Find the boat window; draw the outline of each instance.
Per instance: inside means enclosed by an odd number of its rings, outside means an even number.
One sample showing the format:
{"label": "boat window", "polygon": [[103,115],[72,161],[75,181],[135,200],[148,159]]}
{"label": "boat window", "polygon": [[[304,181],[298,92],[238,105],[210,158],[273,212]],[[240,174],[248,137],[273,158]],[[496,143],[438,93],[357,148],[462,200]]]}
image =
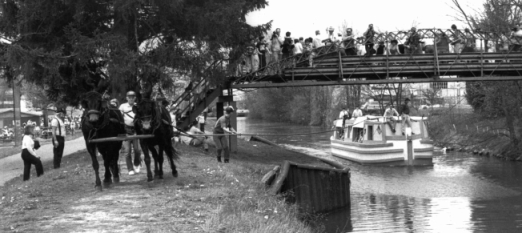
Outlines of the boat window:
{"label": "boat window", "polygon": [[369,125],[367,130],[368,138],[367,140],[373,140],[373,125]]}

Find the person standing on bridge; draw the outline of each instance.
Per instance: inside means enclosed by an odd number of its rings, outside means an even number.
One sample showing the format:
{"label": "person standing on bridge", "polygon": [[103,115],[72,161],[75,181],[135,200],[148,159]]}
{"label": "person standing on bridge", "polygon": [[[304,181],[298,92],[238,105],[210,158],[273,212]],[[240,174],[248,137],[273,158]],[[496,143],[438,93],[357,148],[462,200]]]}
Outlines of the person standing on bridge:
{"label": "person standing on bridge", "polygon": [[454,23],[451,27],[452,32],[451,43],[452,47],[453,45],[453,52],[459,54],[462,52],[462,44],[464,41],[462,34],[457,28],[457,27]]}
{"label": "person standing on bridge", "polygon": [[225,132],[229,134],[236,134],[235,129],[231,127],[230,114],[234,112],[234,108],[230,106],[225,109],[225,114],[219,118],[216,122],[214,127],[213,134],[218,134],[220,135],[213,135],[213,139],[216,145],[217,151],[217,158],[218,162],[221,162],[221,152],[224,151],[224,162],[227,163],[229,162],[230,153],[229,150],[227,137],[229,137],[225,135]]}
{"label": "person standing on bridge", "polygon": [[[410,111],[411,104],[409,98],[406,98],[404,104],[401,108],[402,120],[402,135],[406,135],[405,134],[406,125],[411,128]],[[414,134],[412,131],[412,135]]]}
{"label": "person standing on bridge", "polygon": [[344,45],[345,50],[345,54],[348,56],[355,56],[357,55],[357,51],[355,47],[355,37],[354,39],[352,28],[347,28],[346,31],[346,35],[342,38],[342,42]]}
{"label": "person standing on bridge", "polygon": [[316,30],[315,35],[316,33],[316,37],[313,40],[313,48],[316,49],[317,49],[323,46],[322,40],[320,35],[320,31],[318,30]]}
{"label": "person standing on bridge", "polygon": [[511,44],[509,48],[509,50],[513,52],[517,52],[521,50],[522,46],[522,30],[517,26],[515,26],[512,30],[510,37],[510,40]]}
{"label": "person standing on bridge", "polygon": [[60,168],[61,162],[61,160],[63,156],[65,136],[66,136],[66,130],[65,125],[63,121],[65,113],[65,109],[61,108],[58,108],[56,112],[56,116],[52,119],[51,123],[52,131],[52,142],[54,147],[53,150],[53,161],[54,169]]}
{"label": "person standing on bridge", "polygon": [[369,24],[368,29],[364,33],[363,35],[365,39],[365,45],[366,55],[369,56],[371,55],[371,52],[374,47],[374,42],[375,30],[374,32],[373,24]]}
{"label": "person standing on bridge", "polygon": [[417,54],[421,54],[421,49],[422,49],[420,45],[420,36],[418,33],[416,28],[414,27],[412,27],[410,31],[410,34],[405,43],[405,45],[408,45],[409,47],[410,55]]}
{"label": "person standing on bridge", "polygon": [[280,39],[280,28],[277,28],[275,32],[273,32],[271,39],[271,45],[270,49],[272,54],[271,62],[276,63],[280,61],[281,59],[281,51],[283,43],[283,41],[284,40]]}
{"label": "person standing on bridge", "polygon": [[[131,140],[123,141],[122,146],[121,154],[125,155],[126,159],[127,168],[128,168],[129,175],[134,175],[135,173],[139,173],[140,169],[141,159],[141,153],[139,145],[137,138],[136,140]],[[123,115],[124,121],[124,126],[127,136],[132,136],[137,134],[134,127],[135,115],[133,108],[135,107],[136,93],[133,91],[128,91],[126,95],[127,102],[120,105],[119,109]],[[134,165],[133,162],[131,152],[131,143],[134,150]]]}
{"label": "person standing on bridge", "polygon": [[465,39],[464,43],[464,47],[462,51],[462,53],[471,53],[475,52],[476,43],[476,39],[475,37],[467,27],[465,30],[464,39]]}
{"label": "person standing on bridge", "polygon": [[27,125],[24,130],[24,134],[22,142],[22,149],[21,156],[24,163],[23,181],[29,180],[30,176],[30,170],[32,165],[34,165],[36,169],[37,178],[38,177],[44,174],[43,166],[39,156],[37,156],[35,150],[39,148],[39,144],[33,140],[34,129],[34,125]]}

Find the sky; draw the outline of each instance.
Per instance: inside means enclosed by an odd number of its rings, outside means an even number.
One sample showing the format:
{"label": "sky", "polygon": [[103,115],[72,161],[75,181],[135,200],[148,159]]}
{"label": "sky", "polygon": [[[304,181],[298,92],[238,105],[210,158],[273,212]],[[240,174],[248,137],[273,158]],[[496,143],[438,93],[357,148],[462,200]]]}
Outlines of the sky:
{"label": "sky", "polygon": [[[452,0],[268,0],[269,6],[262,10],[250,13],[247,17],[247,22],[251,25],[259,25],[273,20],[272,29],[281,28],[283,33],[290,31],[293,37],[311,37],[315,36],[315,30],[320,30],[324,36],[327,27],[334,26],[336,34],[343,22],[353,29],[356,35],[361,35],[367,28],[369,23],[373,23],[376,30],[384,32],[389,31],[408,30],[413,26],[420,28],[442,28],[449,29],[452,24],[456,24],[460,28],[465,28],[465,23],[456,21],[452,15],[456,15],[456,11],[452,8],[453,4]],[[480,9],[483,0],[458,0],[471,14],[475,10]]]}

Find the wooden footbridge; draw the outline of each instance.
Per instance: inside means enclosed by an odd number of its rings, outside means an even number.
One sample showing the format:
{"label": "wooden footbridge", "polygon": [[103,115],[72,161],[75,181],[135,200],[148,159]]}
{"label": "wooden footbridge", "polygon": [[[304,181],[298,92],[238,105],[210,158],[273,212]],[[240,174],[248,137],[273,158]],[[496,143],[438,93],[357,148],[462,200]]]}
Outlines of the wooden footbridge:
{"label": "wooden footbridge", "polygon": [[[522,80],[522,52],[510,50],[499,53],[486,53],[482,52],[462,53],[450,53],[438,49],[435,42],[433,53],[425,54],[384,55],[362,56],[348,56],[343,53],[340,45],[334,43],[314,50],[314,56],[310,61],[308,55],[299,55],[290,57],[249,72],[242,72],[244,67],[237,65],[237,71],[235,76],[229,78],[229,82],[221,86],[213,87],[204,79],[194,83],[193,87],[172,103],[187,114],[187,119],[182,122],[182,126],[188,125],[190,121],[194,119],[212,102],[218,98],[218,115],[222,112],[223,102],[233,102],[232,89],[316,86],[402,83],[483,81],[493,81]],[[477,51],[488,50],[487,45],[489,41],[496,43],[506,42],[510,35],[504,35],[486,32],[474,32],[475,41],[480,41]],[[449,38],[463,32],[458,31],[437,29],[419,29],[418,33],[421,39],[431,39],[438,42],[443,37]],[[382,41],[387,43],[393,39],[402,42],[408,36],[408,32],[393,32],[375,34],[374,42]],[[365,44],[359,37],[357,43]]]}

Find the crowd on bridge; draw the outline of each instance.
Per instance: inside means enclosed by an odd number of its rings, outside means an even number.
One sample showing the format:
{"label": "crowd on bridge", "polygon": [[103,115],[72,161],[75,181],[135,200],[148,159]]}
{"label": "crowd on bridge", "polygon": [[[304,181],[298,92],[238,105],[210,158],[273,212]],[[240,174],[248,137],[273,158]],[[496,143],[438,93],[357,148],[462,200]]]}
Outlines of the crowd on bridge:
{"label": "crowd on bridge", "polygon": [[241,73],[249,73],[261,70],[268,66],[290,58],[301,61],[305,58],[309,61],[309,66],[313,66],[313,59],[323,47],[331,46],[333,51],[338,51],[344,56],[358,56],[416,54],[434,53],[435,49],[439,53],[470,53],[487,48],[487,52],[520,52],[522,47],[522,31],[519,26],[513,27],[509,36],[502,34],[498,40],[491,40],[483,47],[477,49],[477,36],[469,29],[459,30],[456,25],[452,25],[448,34],[442,31],[435,33],[433,44],[427,45],[423,37],[418,31],[416,27],[412,27],[404,40],[397,38],[383,38],[376,35],[380,34],[374,29],[374,25],[370,24],[362,36],[357,37],[354,33],[352,28],[346,28],[344,32],[335,33],[334,27],[328,27],[326,37],[322,35],[320,30],[315,31],[315,38],[293,37],[291,32],[286,32],[283,38],[280,27],[276,29],[269,38],[262,36],[256,39],[252,39],[247,45],[245,54],[243,55]]}

